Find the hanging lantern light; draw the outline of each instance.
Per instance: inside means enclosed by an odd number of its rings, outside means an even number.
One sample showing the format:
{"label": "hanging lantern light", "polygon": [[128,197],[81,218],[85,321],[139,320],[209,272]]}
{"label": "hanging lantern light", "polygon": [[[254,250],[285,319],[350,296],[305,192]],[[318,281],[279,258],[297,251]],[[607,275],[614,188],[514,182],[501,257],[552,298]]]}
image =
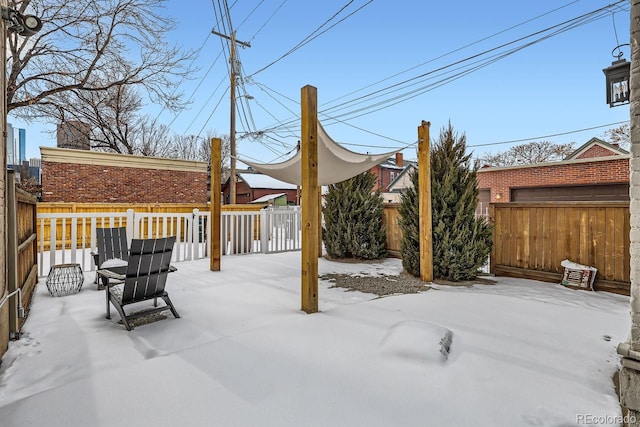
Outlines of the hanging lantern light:
{"label": "hanging lantern light", "polygon": [[[608,104],[613,107],[629,103],[630,91],[629,79],[630,77],[630,62],[629,62],[622,58],[623,54],[620,50],[620,47],[625,45],[619,45],[612,51],[612,55],[618,59],[612,63],[610,67],[603,69],[606,79],[606,83],[607,87],[606,92],[606,99]],[[620,51],[617,55],[613,55],[616,50]]]}

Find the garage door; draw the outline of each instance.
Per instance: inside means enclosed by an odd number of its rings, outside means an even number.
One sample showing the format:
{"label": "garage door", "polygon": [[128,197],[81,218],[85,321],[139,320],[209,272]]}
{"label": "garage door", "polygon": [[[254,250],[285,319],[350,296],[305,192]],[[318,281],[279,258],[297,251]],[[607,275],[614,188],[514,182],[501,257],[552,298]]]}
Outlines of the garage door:
{"label": "garage door", "polygon": [[629,201],[629,183],[620,183],[618,184],[610,184],[579,186],[546,187],[511,188],[510,201],[515,202],[534,202],[557,201]]}

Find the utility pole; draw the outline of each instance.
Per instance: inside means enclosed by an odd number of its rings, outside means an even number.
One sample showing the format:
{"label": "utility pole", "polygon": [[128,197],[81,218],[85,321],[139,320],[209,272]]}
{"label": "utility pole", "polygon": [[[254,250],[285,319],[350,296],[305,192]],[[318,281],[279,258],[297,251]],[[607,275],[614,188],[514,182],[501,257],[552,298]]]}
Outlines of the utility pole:
{"label": "utility pole", "polygon": [[235,31],[232,31],[230,36],[212,30],[212,34],[217,35],[230,41],[230,102],[230,189],[230,204],[236,204],[236,122],[236,88],[237,78],[240,73],[239,61],[236,58],[236,43],[244,47],[252,47],[249,43],[236,40],[235,35]]}

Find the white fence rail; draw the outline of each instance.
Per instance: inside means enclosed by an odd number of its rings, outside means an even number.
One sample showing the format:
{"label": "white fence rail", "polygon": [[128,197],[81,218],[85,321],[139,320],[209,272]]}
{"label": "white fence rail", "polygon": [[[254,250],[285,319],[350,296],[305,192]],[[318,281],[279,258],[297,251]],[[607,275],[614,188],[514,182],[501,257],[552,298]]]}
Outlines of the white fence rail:
{"label": "white fence rail", "polygon": [[[37,215],[40,240],[38,246],[39,250],[38,259],[40,277],[47,274],[51,265],[70,263],[79,263],[84,271],[92,271],[96,269],[91,256],[92,249],[96,247],[96,228],[126,226],[129,243],[132,238],[144,238],[176,236],[176,243],[173,253],[173,262],[201,259],[209,256],[209,235],[208,228],[210,213],[197,210],[187,213],[156,213],[136,212],[131,209],[126,212],[70,213],[46,213]],[[221,246],[223,255],[254,253],[270,253],[297,250],[301,250],[301,212],[299,206],[286,208],[269,208],[256,212],[222,212],[221,217]],[[45,222],[49,222],[49,233],[45,237]],[[53,250],[45,251],[45,242],[49,242],[48,247]]]}
{"label": "white fence rail", "polygon": [[259,253],[272,253],[297,250],[301,250],[301,209],[297,207],[273,207],[260,210],[262,211],[221,212],[221,246],[223,255],[234,254]]}

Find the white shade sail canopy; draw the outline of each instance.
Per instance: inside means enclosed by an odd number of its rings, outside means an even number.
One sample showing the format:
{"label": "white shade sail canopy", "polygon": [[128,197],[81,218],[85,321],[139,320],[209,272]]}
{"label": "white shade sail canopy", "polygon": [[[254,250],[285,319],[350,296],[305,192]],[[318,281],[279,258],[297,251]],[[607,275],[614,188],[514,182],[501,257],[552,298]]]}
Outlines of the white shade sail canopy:
{"label": "white shade sail canopy", "polygon": [[[318,185],[328,185],[343,181],[366,171],[387,159],[402,149],[387,153],[372,155],[353,152],[337,144],[326,132],[319,122],[318,125]],[[281,163],[265,164],[239,159],[256,170],[279,180],[300,186],[302,182],[301,171],[301,150],[293,157]]]}

